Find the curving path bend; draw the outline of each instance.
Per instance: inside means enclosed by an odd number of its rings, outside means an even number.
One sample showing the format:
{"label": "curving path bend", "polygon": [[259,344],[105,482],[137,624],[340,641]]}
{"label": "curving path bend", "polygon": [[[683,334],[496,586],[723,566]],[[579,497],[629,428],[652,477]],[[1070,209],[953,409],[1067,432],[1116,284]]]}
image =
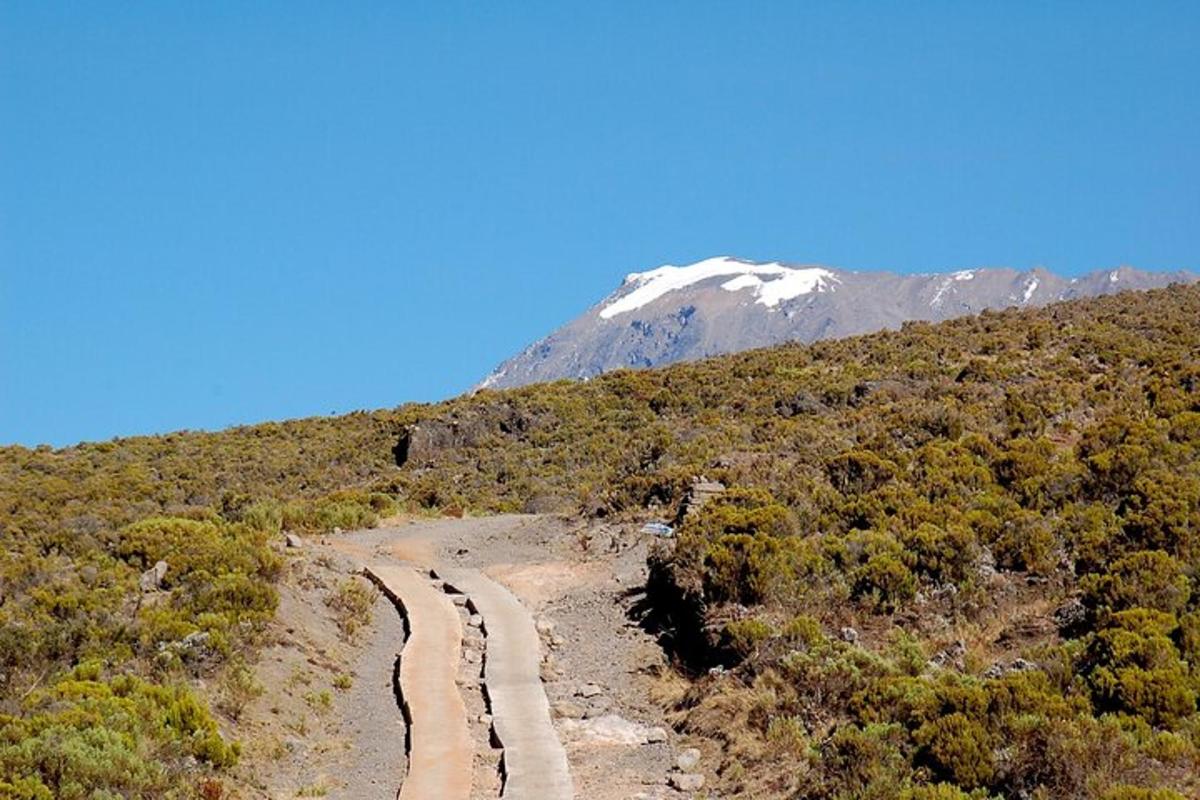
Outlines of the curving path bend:
{"label": "curving path bend", "polygon": [[531,613],[510,591],[475,570],[440,568],[434,571],[448,586],[468,596],[473,607],[482,616],[486,643],[484,684],[491,709],[494,733],[503,750],[503,788],[501,796],[507,800],[572,800],[574,793],[566,753],[553,727],[548,700],[540,676],[540,640]]}
{"label": "curving path bend", "polygon": [[445,594],[434,589],[426,577],[411,567],[397,564],[370,564],[363,570],[403,612],[410,630],[401,654],[398,679],[401,699],[409,725],[409,765],[398,796],[399,800],[469,800],[471,787],[473,752],[464,702],[455,681],[461,651],[462,627],[458,612]]}

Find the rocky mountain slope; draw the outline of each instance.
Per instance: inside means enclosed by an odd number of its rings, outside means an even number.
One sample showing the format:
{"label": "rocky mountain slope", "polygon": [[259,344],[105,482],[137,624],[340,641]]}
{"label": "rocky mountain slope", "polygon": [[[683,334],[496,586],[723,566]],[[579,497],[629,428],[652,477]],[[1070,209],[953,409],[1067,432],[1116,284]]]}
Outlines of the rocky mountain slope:
{"label": "rocky mountain slope", "polygon": [[1026,271],[1004,268],[971,269],[948,273],[902,275],[888,272],[861,272],[718,257],[683,266],[667,266],[627,276],[620,288],[584,314],[502,364],[480,384],[480,388],[506,388],[562,378],[584,378],[622,367],[649,367],[793,341],[808,342],[895,328],[907,320],[938,321],[991,309],[1040,306],[1057,301],[1199,281],[1200,275],[1189,272],[1149,272],[1123,267],[1069,279],[1040,268]]}

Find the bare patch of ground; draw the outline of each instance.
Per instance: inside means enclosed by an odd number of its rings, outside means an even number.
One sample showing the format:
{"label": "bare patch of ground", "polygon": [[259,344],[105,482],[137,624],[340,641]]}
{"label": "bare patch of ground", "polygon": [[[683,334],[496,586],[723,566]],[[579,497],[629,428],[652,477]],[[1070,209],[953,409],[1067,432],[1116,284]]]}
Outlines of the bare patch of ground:
{"label": "bare patch of ground", "polygon": [[503,584],[511,591],[532,611],[536,613],[555,599],[581,587],[602,585],[607,576],[602,564],[559,561],[534,564],[495,564],[483,570],[486,575]]}
{"label": "bare patch of ground", "polygon": [[358,798],[391,797],[405,770],[405,725],[394,700],[392,678],[396,655],[404,639],[403,623],[390,601],[380,595],[369,610],[370,618],[354,639],[346,639],[326,602],[344,580],[366,580],[351,576],[352,562],[324,548],[316,546],[286,551],[290,566],[280,586],[280,605],[266,645],[253,668],[263,693],[246,707],[233,728],[244,749],[231,792],[235,797],[280,799],[307,796]]}

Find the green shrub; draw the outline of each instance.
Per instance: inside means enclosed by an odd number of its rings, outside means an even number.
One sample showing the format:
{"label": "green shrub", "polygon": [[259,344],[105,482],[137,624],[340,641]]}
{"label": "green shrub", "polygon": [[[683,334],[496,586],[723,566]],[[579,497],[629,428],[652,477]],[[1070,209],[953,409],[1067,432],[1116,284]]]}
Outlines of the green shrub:
{"label": "green shrub", "polygon": [[237,761],[238,745],[224,742],[211,715],[197,697],[184,686],[156,686],[133,676],[120,675],[102,681],[98,665],[91,663],[74,670],[74,674],[48,688],[35,692],[26,700],[30,713],[22,718],[0,717],[0,780],[24,779],[24,783],[13,783],[37,798],[37,780],[57,798],[92,798],[102,791],[122,796],[159,796],[166,793],[175,778],[160,760],[160,749],[164,744],[218,768],[230,766]]}
{"label": "green shrub", "polygon": [[378,591],[361,579],[351,577],[343,580],[326,600],[326,605],[332,610],[335,620],[344,636],[352,640],[361,629],[370,623],[372,609],[379,595]]}
{"label": "green shrub", "polygon": [[785,755],[794,758],[806,756],[809,745],[807,734],[803,722],[795,717],[785,716],[778,716],[770,718],[766,733],[766,739],[776,750]]}
{"label": "green shrub", "polygon": [[967,584],[974,578],[974,569],[979,557],[978,544],[973,533],[966,526],[952,525],[943,528],[926,521],[904,536],[904,546],[915,555],[917,571],[937,583]]}
{"label": "green shrub", "polygon": [[860,531],[852,534],[845,540],[850,563],[858,565],[851,568],[849,575],[854,596],[868,600],[878,609],[892,610],[915,596],[917,581],[910,568],[910,564],[915,560],[912,553],[906,550],[902,544],[889,534],[873,531]]}
{"label": "green shrub", "polygon": [[725,625],[724,634],[728,647],[741,658],[745,658],[751,655],[764,642],[774,635],[774,628],[764,620],[755,618],[732,621]]}
{"label": "green shrub", "polygon": [[276,535],[282,530],[284,515],[284,509],[280,503],[273,501],[263,501],[252,504],[241,513],[240,521],[244,522],[250,528],[272,535]]}
{"label": "green shrub", "polygon": [[1197,691],[1189,675],[1189,667],[1182,659],[1171,638],[1167,634],[1174,628],[1174,618],[1161,612],[1134,610],[1114,618],[1114,626],[1098,633],[1093,637],[1089,650],[1089,681],[1098,704],[1103,708],[1137,714],[1153,724],[1173,728],[1196,711]]}
{"label": "green shrub", "polygon": [[1056,566],[1056,542],[1050,522],[1036,514],[1021,510],[1013,513],[1003,522],[999,536],[991,544],[998,565],[1006,569],[1028,571],[1040,574],[1051,574]]}
{"label": "green shrub", "polygon": [[29,777],[17,777],[12,782],[0,781],[0,800],[54,800],[54,795],[50,790],[40,779]]}
{"label": "green shrub", "polygon": [[902,752],[903,734],[895,725],[870,725],[865,727],[845,726],[837,728],[821,749],[823,789],[831,797],[862,797],[877,798],[896,797],[907,778],[906,760]]}
{"label": "green shrub", "polygon": [[241,662],[228,666],[223,676],[219,687],[220,707],[232,719],[237,721],[250,703],[262,695],[265,690],[251,669]]}
{"label": "green shrub", "polygon": [[826,466],[830,481],[834,488],[846,494],[864,494],[875,490],[896,476],[897,468],[895,464],[868,450],[855,449],[831,459]]}
{"label": "green shrub", "polygon": [[1190,583],[1182,565],[1173,557],[1163,551],[1139,551],[1119,559],[1112,564],[1107,573],[1089,576],[1082,582],[1085,596],[1093,606],[1117,611],[1137,607],[1151,608],[1172,613],[1182,610],[1190,596]]}
{"label": "green shrub", "polygon": [[993,739],[981,724],[961,713],[955,712],[929,721],[916,730],[914,738],[920,747],[918,759],[928,765],[934,774],[944,780],[950,781],[966,789],[986,786],[994,774]]}

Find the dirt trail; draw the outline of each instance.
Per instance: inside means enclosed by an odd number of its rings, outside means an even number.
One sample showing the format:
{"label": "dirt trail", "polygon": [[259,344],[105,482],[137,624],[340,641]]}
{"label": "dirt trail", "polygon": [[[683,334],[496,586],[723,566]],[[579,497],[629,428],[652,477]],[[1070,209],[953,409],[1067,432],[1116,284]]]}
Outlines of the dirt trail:
{"label": "dirt trail", "polygon": [[[407,726],[394,701],[396,660],[406,637],[404,624],[392,601],[381,594],[372,611],[371,635],[364,637],[366,644],[358,659],[346,668],[354,671],[353,686],[347,690],[335,690],[340,708],[341,734],[336,742],[344,754],[329,772],[329,777],[337,779],[326,786],[330,800],[346,798],[387,798],[393,800],[407,765]],[[295,797],[293,791],[285,797]]]}
{"label": "dirt trail", "polygon": [[458,613],[447,596],[435,590],[426,577],[409,566],[373,563],[366,567],[366,572],[402,610],[410,630],[400,660],[399,678],[401,698],[409,725],[409,767],[399,794],[399,800],[466,800],[470,797],[473,753],[464,703],[454,680],[461,652],[462,630]]}
{"label": "dirt trail", "polygon": [[[695,795],[669,785],[681,741],[666,723],[662,692],[674,693],[660,648],[634,621],[632,609],[646,580],[646,553],[651,540],[633,529],[556,517],[513,515],[481,518],[389,520],[385,526],[328,537],[291,553],[292,559],[337,572],[360,574],[365,565],[399,568],[456,611],[458,621],[443,626],[457,645],[457,662],[440,655],[443,682],[454,681],[465,713],[473,758],[456,769],[469,784],[469,800],[576,797],[591,800],[684,800]],[[405,640],[400,615],[392,611],[387,629],[376,620],[361,659],[351,668],[356,678],[352,690],[335,694],[330,719],[344,719],[340,741],[306,740],[274,768],[304,767],[305,777],[286,784],[327,786],[330,797],[396,799],[405,772],[404,719],[376,662],[390,664]],[[502,667],[519,661],[517,686],[524,696],[506,705]],[[404,797],[451,798],[440,790],[420,790],[411,782]],[[319,775],[306,759],[319,747],[325,751]],[[414,712],[411,745],[417,747],[419,720]],[[431,570],[450,579],[445,586],[429,576]],[[262,703],[273,710],[282,700],[277,695]],[[528,727],[538,732],[530,744],[522,732]],[[324,594],[312,598],[321,610]],[[458,721],[464,712],[455,709],[450,715]],[[297,621],[307,631],[310,621]]]}
{"label": "dirt trail", "polygon": [[486,642],[484,682],[493,718],[493,730],[503,749],[503,790],[501,796],[507,800],[570,800],[574,795],[566,754],[552,723],[549,704],[540,676],[540,639],[531,613],[510,591],[473,569],[438,569],[438,574],[449,587],[468,596],[473,607],[482,616]]}

